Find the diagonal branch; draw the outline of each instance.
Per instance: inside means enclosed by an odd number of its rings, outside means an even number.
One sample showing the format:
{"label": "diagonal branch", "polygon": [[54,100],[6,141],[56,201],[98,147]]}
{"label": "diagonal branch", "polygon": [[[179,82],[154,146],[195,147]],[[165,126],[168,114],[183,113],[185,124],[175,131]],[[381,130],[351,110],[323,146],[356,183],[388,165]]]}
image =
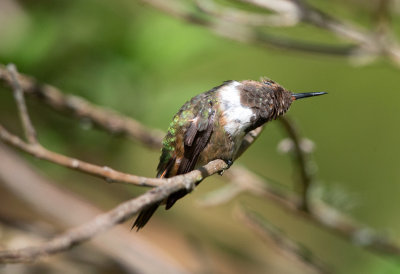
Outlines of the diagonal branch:
{"label": "diagonal branch", "polygon": [[[41,84],[32,77],[18,73],[17,78],[24,93],[36,97],[44,102],[52,108],[57,111],[73,114],[75,117],[88,120],[97,126],[113,134],[127,136],[132,139],[136,140],[150,148],[160,148],[163,134],[160,130],[150,129],[141,124],[137,121],[106,108],[95,105],[80,97],[65,94],[55,87],[45,84]],[[0,64],[0,82],[12,87],[13,83],[12,77],[10,73],[4,65]]]}
{"label": "diagonal branch", "polygon": [[372,42],[369,32],[359,27],[349,23],[341,21],[301,0],[275,0],[271,1],[249,0],[240,0],[243,2],[268,10],[273,11],[283,16],[291,16],[299,19],[299,21],[310,24],[316,27],[330,31],[339,37],[353,41],[357,43],[366,44]]}
{"label": "diagonal branch", "polygon": [[193,24],[203,26],[218,35],[238,42],[253,44],[270,47],[281,50],[292,50],[296,51],[331,55],[348,56],[352,56],[358,47],[357,45],[334,45],[308,42],[306,41],[300,41],[283,37],[275,36],[269,34],[256,28],[246,25],[238,23],[233,23],[224,19],[223,17],[206,17],[201,14],[197,13],[182,5],[181,1],[172,0],[168,1],[158,0],[141,0],[141,2],[148,4],[154,8],[183,21]]}
{"label": "diagonal branch", "polygon": [[302,199],[302,203],[300,206],[303,211],[308,211],[309,207],[308,203],[309,201],[309,189],[313,179],[313,177],[310,171],[311,169],[309,166],[309,161],[306,154],[303,151],[301,147],[301,141],[299,136],[298,131],[294,124],[289,118],[285,117],[281,117],[279,120],[289,138],[293,141],[294,147],[294,160],[296,161],[300,171],[300,181],[302,185],[302,191],[301,195]]}
{"label": "diagonal branch", "polygon": [[364,224],[358,222],[352,218],[344,214],[320,200],[314,200],[309,205],[309,211],[302,210],[299,206],[302,200],[295,195],[291,195],[284,191],[278,189],[260,177],[245,168],[241,168],[240,172],[236,172],[237,167],[231,167],[223,178],[227,178],[231,184],[240,184],[242,191],[258,197],[262,197],[273,202],[278,205],[288,213],[297,218],[300,217],[328,231],[341,237],[349,242],[366,249],[379,254],[391,255],[400,258],[400,244],[376,231],[372,228]]}
{"label": "diagonal branch", "polygon": [[25,142],[17,136],[12,134],[8,131],[0,124],[0,140],[38,158],[69,168],[73,169],[92,175],[103,178],[109,182],[118,182],[132,184],[142,186],[158,186],[167,182],[163,179],[151,178],[143,177],[118,171],[106,166],[100,166],[70,157],[48,150],[39,144],[30,144]]}
{"label": "diagonal branch", "polygon": [[18,80],[18,74],[16,66],[14,64],[10,64],[6,67],[10,75],[11,85],[13,89],[14,98],[17,104],[22,125],[24,130],[25,136],[29,143],[33,145],[37,144],[36,132],[30,119],[26,105],[22,89],[20,84]]}
{"label": "diagonal branch", "polygon": [[236,158],[238,158],[249,148],[251,144],[253,144],[262,132],[264,130],[265,126],[263,125],[251,131],[246,134],[242,143],[239,148],[237,153]]}
{"label": "diagonal branch", "polygon": [[314,256],[312,252],[307,249],[302,245],[292,240],[286,235],[272,224],[263,219],[254,212],[241,207],[236,210],[236,215],[242,223],[243,223],[258,235],[262,240],[276,248],[281,253],[290,259],[298,262],[305,266],[310,268],[320,273],[332,273],[328,270],[328,266],[318,258]]}
{"label": "diagonal branch", "polygon": [[215,160],[200,168],[187,174],[177,176],[167,179],[168,183],[164,185],[151,189],[144,194],[138,197],[120,204],[113,209],[105,213],[99,215],[91,221],[70,230],[39,246],[25,248],[14,250],[0,251],[0,263],[17,263],[33,261],[41,257],[55,254],[69,249],[76,245],[88,240],[98,234],[107,230],[116,225],[125,221],[141,210],[150,205],[164,199],[174,192],[184,189],[190,190],[194,189],[197,183],[210,176],[226,168],[227,164],[221,160]]}
{"label": "diagonal branch", "polygon": [[[59,227],[72,227],[84,223],[105,211],[92,204],[88,201],[61,187],[51,180],[47,178],[27,162],[15,152],[0,143],[0,155],[8,160],[1,162],[0,169],[0,174],[1,188],[14,194],[30,208],[20,208],[28,213],[36,212],[47,217],[51,224],[55,224]],[[142,235],[131,233],[126,226],[118,226],[105,233],[91,239],[89,244],[96,250],[112,258],[120,264],[131,273],[186,273],[180,264],[176,262],[150,241],[143,239]],[[11,207],[15,204],[10,204],[5,212],[12,214],[19,210]],[[50,230],[39,238],[45,239],[51,237]],[[6,242],[2,241],[1,246],[3,250],[8,246]],[[66,209],[70,209],[71,214],[66,214]],[[18,222],[20,217],[14,216]],[[33,225],[30,221],[27,225],[28,226]],[[13,238],[9,242],[12,246]],[[35,234],[39,231],[34,231]]]}
{"label": "diagonal branch", "polygon": [[0,140],[1,140],[30,154],[37,157],[69,168],[74,169],[99,177],[103,178],[110,182],[116,181],[144,186],[157,186],[163,184],[163,179],[149,178],[138,176],[117,171],[105,166],[101,167],[93,164],[72,158],[48,150],[39,144],[36,139],[36,134],[28,113],[24,98],[24,94],[18,76],[16,67],[13,65],[9,65],[8,67],[10,83],[14,89],[14,93],[22,123],[28,140],[29,140],[28,144],[17,136],[10,133],[0,124]]}
{"label": "diagonal branch", "polygon": [[216,17],[223,20],[232,22],[238,24],[253,26],[286,27],[295,25],[299,22],[299,18],[297,18],[290,13],[289,16],[285,16],[282,14],[275,14],[269,15],[243,11],[239,9],[223,7],[222,5],[218,4],[212,0],[196,0],[196,4],[199,9],[203,12],[211,16]]}
{"label": "diagonal branch", "polygon": [[[370,60],[377,56],[387,57],[395,64],[400,65],[400,45],[393,39],[376,39],[375,33],[366,28],[335,17],[301,0],[239,0],[254,7],[258,7],[274,13],[265,15],[233,9],[217,7],[211,0],[205,2],[198,0],[193,4],[197,6],[197,12],[186,2],[178,0],[165,1],[161,0],[139,0],[162,12],[189,23],[202,26],[212,31],[218,35],[236,41],[281,49],[347,57],[357,60],[362,61],[361,57]],[[343,45],[314,43],[296,39],[290,39],[271,35],[259,26],[294,26],[301,22],[314,26],[332,33],[345,41],[350,41],[350,44]]]}

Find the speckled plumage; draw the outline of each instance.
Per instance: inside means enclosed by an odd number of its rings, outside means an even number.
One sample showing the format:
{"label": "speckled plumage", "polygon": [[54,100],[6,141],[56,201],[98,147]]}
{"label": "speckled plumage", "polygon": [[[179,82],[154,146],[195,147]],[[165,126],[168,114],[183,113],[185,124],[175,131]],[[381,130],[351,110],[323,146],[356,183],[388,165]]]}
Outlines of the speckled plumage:
{"label": "speckled plumage", "polygon": [[[157,170],[157,177],[165,178],[186,173],[215,159],[221,159],[231,163],[236,159],[236,154],[246,134],[261,125],[284,114],[289,108],[292,102],[296,99],[295,94],[285,89],[274,81],[265,79],[259,82],[251,80],[239,81],[226,81],[221,85],[194,97],[183,105],[174,117],[163,141],[163,146],[159,164]],[[160,204],[155,204],[141,212],[134,224],[138,229],[144,226]],[[181,190],[169,196],[165,201],[167,210],[179,199],[187,194],[186,190]]]}

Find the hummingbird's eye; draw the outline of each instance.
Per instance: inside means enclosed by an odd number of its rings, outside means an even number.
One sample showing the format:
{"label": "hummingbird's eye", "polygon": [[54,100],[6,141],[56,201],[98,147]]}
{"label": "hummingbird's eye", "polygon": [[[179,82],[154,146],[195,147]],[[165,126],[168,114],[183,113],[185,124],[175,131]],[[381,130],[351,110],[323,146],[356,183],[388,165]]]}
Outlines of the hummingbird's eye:
{"label": "hummingbird's eye", "polygon": [[270,86],[272,86],[275,82],[273,80],[266,78],[265,78],[262,80],[263,84]]}

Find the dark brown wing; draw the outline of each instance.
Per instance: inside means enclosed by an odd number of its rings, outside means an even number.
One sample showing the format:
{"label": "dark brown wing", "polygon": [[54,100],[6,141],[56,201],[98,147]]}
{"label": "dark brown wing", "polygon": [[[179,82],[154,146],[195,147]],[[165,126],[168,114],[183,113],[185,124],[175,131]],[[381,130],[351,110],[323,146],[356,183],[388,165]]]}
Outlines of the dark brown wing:
{"label": "dark brown wing", "polygon": [[[213,131],[215,115],[215,111],[207,105],[205,110],[200,112],[200,115],[195,118],[190,126],[186,132],[184,140],[184,154],[182,158],[176,175],[184,174],[193,170],[196,164],[201,153],[209,142],[211,136]],[[171,208],[177,200],[181,198],[187,194],[187,190],[181,190],[169,196],[166,203],[166,209]]]}
{"label": "dark brown wing", "polygon": [[[189,172],[194,169],[200,155],[208,143],[212,134],[216,114],[212,104],[216,103],[210,98],[215,90],[213,89],[206,93],[201,94],[195,97],[189,102],[185,104],[177,114],[178,118],[185,119],[184,114],[185,111],[193,111],[190,119],[178,128],[177,126],[172,126],[169,131],[165,139],[164,147],[160,158],[160,162],[157,169],[158,171],[157,177],[165,178]],[[137,227],[138,230],[144,226],[149,220],[161,203],[161,201],[148,207],[140,212],[132,227]],[[173,145],[170,144],[168,139],[175,140],[172,132],[182,132],[185,127],[187,129],[184,134],[183,143],[183,155],[177,155],[176,150],[172,149]],[[170,195],[166,201],[166,209],[172,207],[176,201],[187,194],[187,190],[182,190]]]}
{"label": "dark brown wing", "polygon": [[210,138],[213,131],[215,112],[211,109],[205,111],[209,112],[205,121],[203,116],[201,119],[198,115],[187,131],[184,138],[184,154],[179,167],[177,174],[184,174],[194,169],[200,154],[204,149],[208,143]]}

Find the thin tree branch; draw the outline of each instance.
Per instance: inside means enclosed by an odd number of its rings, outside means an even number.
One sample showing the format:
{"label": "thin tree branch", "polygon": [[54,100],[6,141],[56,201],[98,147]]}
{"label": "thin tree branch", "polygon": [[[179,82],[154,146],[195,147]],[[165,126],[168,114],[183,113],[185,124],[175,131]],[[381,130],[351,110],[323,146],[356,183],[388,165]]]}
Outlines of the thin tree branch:
{"label": "thin tree branch", "polygon": [[227,164],[221,160],[215,160],[200,168],[187,174],[177,176],[167,179],[168,183],[164,185],[151,189],[144,194],[138,197],[120,204],[113,209],[105,213],[99,215],[91,221],[70,230],[39,246],[25,248],[14,250],[0,251],[0,263],[17,263],[33,261],[41,257],[58,253],[69,249],[90,239],[96,235],[107,230],[116,225],[125,221],[130,218],[141,210],[148,206],[164,199],[173,193],[179,190],[185,189],[190,191],[195,188],[196,184],[205,178],[227,168]]}
{"label": "thin tree branch", "polygon": [[335,45],[315,43],[304,41],[300,41],[292,39],[270,35],[256,28],[242,24],[229,22],[221,18],[206,18],[200,14],[192,11],[183,5],[182,5],[181,1],[171,0],[167,2],[162,0],[139,0],[157,9],[178,19],[183,20],[189,23],[206,27],[218,35],[235,41],[271,47],[282,50],[290,50],[323,54],[334,55],[349,56],[353,55],[355,51],[358,47],[353,45]]}
{"label": "thin tree branch", "polygon": [[381,28],[385,29],[389,26],[390,20],[390,9],[392,5],[393,0],[379,0],[375,2],[377,2],[377,6],[373,15],[373,19],[377,28]]}
{"label": "thin tree branch", "polygon": [[[386,56],[395,64],[400,65],[400,47],[395,39],[376,39],[374,32],[367,29],[334,17],[320,10],[301,0],[240,0],[250,5],[272,11],[277,14],[267,15],[261,20],[259,14],[230,9],[219,9],[207,2],[197,1],[199,12],[195,12],[192,7],[184,6],[183,1],[173,0],[167,2],[160,0],[140,0],[143,2],[167,14],[190,23],[206,27],[218,35],[235,41],[249,43],[282,49],[350,57],[354,60],[362,61],[361,56],[365,60],[371,60],[378,56]],[[331,32],[340,38],[353,43],[349,45],[320,44],[273,36],[254,26],[263,23],[281,25],[296,25],[296,22],[302,22]]]}
{"label": "thin tree branch", "polygon": [[300,205],[300,201],[297,196],[287,194],[287,193],[279,190],[268,182],[250,171],[245,167],[236,164],[224,173],[223,179],[228,182],[228,185],[207,193],[199,202],[200,206],[205,207],[209,207],[221,205],[229,202],[242,193],[249,193],[256,196],[267,198],[279,203],[288,203],[288,206],[296,205]]}
{"label": "thin tree branch", "polygon": [[[8,67],[11,84],[14,89],[14,93],[22,123],[29,143],[25,142],[17,136],[10,133],[0,124],[0,140],[1,140],[30,154],[39,158],[73,169],[105,179],[110,182],[114,181],[127,183],[144,186],[157,186],[163,183],[161,179],[143,177],[120,172],[112,169],[106,166],[101,167],[96,165],[62,155],[48,150],[39,144],[36,139],[36,134],[28,113],[25,102],[23,91],[20,84],[16,68],[13,64]],[[140,128],[142,126],[138,124]]]}
{"label": "thin tree branch", "polygon": [[300,206],[303,200],[295,195],[291,195],[284,191],[278,189],[263,179],[247,169],[243,168],[235,172],[238,167],[234,166],[227,171],[222,178],[226,178],[230,184],[244,184],[241,189],[246,192],[258,197],[262,197],[273,202],[295,217],[300,217],[314,224],[343,238],[349,242],[376,253],[395,256],[400,258],[400,244],[386,237],[372,228],[358,222],[352,218],[343,214],[320,200],[313,199],[310,203],[308,211],[303,211]]}
{"label": "thin tree branch", "polygon": [[330,31],[339,37],[351,40],[357,43],[368,44],[372,42],[369,32],[350,23],[341,21],[301,0],[281,0],[277,1],[241,0],[243,2],[257,6],[267,10],[271,10],[281,14],[287,14],[300,19],[298,20]]}
{"label": "thin tree branch", "polygon": [[198,204],[202,207],[213,207],[224,204],[232,200],[245,191],[240,185],[232,183],[230,183],[225,186],[217,189],[218,190],[211,191],[205,194],[198,202]]}
{"label": "thin tree branch", "polygon": [[309,189],[313,179],[313,177],[310,171],[309,162],[307,155],[303,151],[301,147],[301,141],[299,136],[298,131],[293,123],[289,118],[285,117],[281,117],[279,120],[283,127],[286,133],[293,142],[294,146],[294,158],[300,171],[300,181],[302,185],[301,196],[302,198],[301,209],[308,212],[309,206],[308,204],[309,200],[308,193],[309,195]]}
{"label": "thin tree branch", "polygon": [[266,26],[275,27],[292,26],[298,23],[300,21],[293,16],[287,16],[272,14],[274,15],[259,14],[252,12],[248,12],[240,10],[241,9],[223,7],[223,6],[211,0],[196,0],[196,4],[199,9],[203,12],[211,16],[217,17],[220,19],[238,24],[253,26]]}
{"label": "thin tree branch", "polygon": [[292,240],[285,234],[273,225],[262,218],[255,213],[241,207],[236,210],[236,215],[242,223],[248,227],[264,241],[268,244],[268,247],[274,246],[280,253],[289,258],[319,273],[331,273],[326,264],[312,254],[313,253],[298,243]]}
{"label": "thin tree branch", "polygon": [[[64,94],[58,89],[50,85],[38,83],[33,77],[21,74],[18,74],[17,78],[20,85],[25,94],[31,95],[36,97],[44,102],[56,111],[71,113],[78,118],[87,120],[97,126],[111,133],[130,137],[131,139],[136,140],[150,148],[160,148],[163,135],[162,131],[148,128],[141,124],[137,121],[106,108],[95,105],[80,97]],[[12,86],[13,81],[11,75],[4,65],[0,64],[0,81],[7,85]]]}
{"label": "thin tree branch", "polygon": [[247,133],[243,140],[243,141],[237,152],[236,159],[240,157],[259,136],[264,129],[265,126],[261,126]]}
{"label": "thin tree branch", "polygon": [[[278,2],[289,4],[291,2],[293,13],[301,17],[301,21],[329,31],[341,38],[355,42],[358,47],[358,50],[354,50],[350,57],[354,56],[355,57],[366,55],[372,60],[376,55],[386,56],[393,62],[398,65],[400,65],[400,47],[397,41],[393,39],[386,39],[387,37],[388,21],[384,22],[385,28],[383,37],[375,37],[377,36],[375,32],[336,18],[310,5],[302,0],[286,0]],[[379,25],[389,17],[388,12],[388,8],[390,0],[380,0],[377,11],[378,17],[377,23]],[[267,9],[271,10],[270,1],[250,0],[240,0]]]}
{"label": "thin tree branch", "polygon": [[29,143],[33,145],[37,144],[36,132],[30,119],[26,105],[22,89],[20,84],[18,80],[18,74],[16,66],[14,64],[10,64],[6,67],[10,74],[11,85],[13,89],[13,93],[19,112],[19,114],[26,138]]}
{"label": "thin tree branch", "polygon": [[167,182],[164,179],[150,178],[139,176],[118,171],[106,166],[99,166],[80,160],[73,158],[48,150],[39,144],[29,144],[25,142],[17,136],[10,133],[0,124],[0,140],[38,158],[69,168],[73,169],[92,175],[105,179],[108,182],[116,182],[132,184],[142,186],[158,186]]}
{"label": "thin tree branch", "polygon": [[[2,189],[6,188],[8,190],[29,206],[29,209],[21,209],[31,214],[34,210],[47,219],[52,224],[56,224],[57,227],[74,227],[90,220],[104,211],[77,195],[64,189],[58,184],[42,175],[32,166],[27,163],[23,158],[6,146],[0,143],[0,155],[7,160],[1,162],[0,169],[0,178]],[[168,254],[166,254],[150,241],[143,239],[142,235],[130,232],[127,226],[117,226],[108,232],[91,239],[89,244],[95,249],[105,254],[121,264],[131,273],[184,273],[184,270],[172,260]],[[51,237],[51,233],[55,232],[49,232],[45,234],[41,234],[41,238],[45,239]],[[16,209],[11,209],[12,205],[8,205],[8,214],[14,214]],[[7,244],[2,243],[2,248],[5,249]],[[66,209],[72,212],[71,214],[66,214]]]}

